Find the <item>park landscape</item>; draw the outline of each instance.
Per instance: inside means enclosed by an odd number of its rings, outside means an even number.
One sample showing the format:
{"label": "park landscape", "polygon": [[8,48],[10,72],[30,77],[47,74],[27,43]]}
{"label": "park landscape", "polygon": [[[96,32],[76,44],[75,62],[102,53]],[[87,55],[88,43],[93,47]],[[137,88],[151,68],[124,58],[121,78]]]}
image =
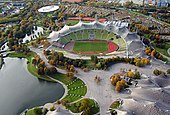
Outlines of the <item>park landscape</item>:
{"label": "park landscape", "polygon": [[[14,110],[11,114],[5,110],[1,113],[6,114],[35,115],[54,115],[58,114],[67,115],[105,115],[109,114],[114,115],[166,115],[170,114],[170,75],[169,34],[170,30],[169,21],[165,18],[160,19],[162,7],[157,11],[154,5],[152,8],[154,11],[149,18],[150,12],[149,6],[145,5],[146,9],[140,10],[135,10],[143,6],[127,2],[123,5],[125,9],[121,8],[121,4],[117,3],[112,3],[108,4],[104,2],[84,1],[79,1],[79,4],[75,3],[64,2],[60,3],[47,1],[35,3],[32,1],[18,3],[26,7],[17,14],[13,15],[9,13],[6,17],[0,19],[1,29],[1,42],[0,60],[1,74],[4,79],[7,66],[8,60],[14,60],[19,58],[22,62],[18,62],[26,66],[21,69],[26,72],[26,76],[33,76],[32,79],[37,80],[38,86],[31,89],[38,89],[42,91],[41,87],[44,87],[44,94],[37,90],[40,94],[34,97],[34,92],[31,93],[32,100],[22,99],[23,103],[23,107],[19,110]],[[12,26],[5,29],[9,22]],[[35,103],[29,103],[36,97]],[[46,89],[51,91],[49,96]],[[46,87],[50,84],[51,90]],[[55,85],[61,89],[53,88]],[[47,98],[41,98],[43,94]],[[98,7],[99,3],[103,8]],[[32,11],[27,15],[28,10]],[[19,76],[24,77],[25,75],[21,74]],[[24,82],[26,84],[32,80]],[[3,7],[9,3],[5,3]],[[55,96],[60,94],[60,97]],[[45,83],[47,86],[43,86]],[[12,105],[17,103],[11,103]],[[30,106],[27,104],[33,104]]]}

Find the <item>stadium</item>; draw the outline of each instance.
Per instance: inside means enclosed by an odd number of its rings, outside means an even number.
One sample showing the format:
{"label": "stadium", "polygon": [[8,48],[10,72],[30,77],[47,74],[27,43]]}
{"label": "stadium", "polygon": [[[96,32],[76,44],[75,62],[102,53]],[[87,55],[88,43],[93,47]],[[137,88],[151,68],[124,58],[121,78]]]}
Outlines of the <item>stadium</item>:
{"label": "stadium", "polygon": [[131,56],[135,57],[141,54],[142,50],[143,50],[144,46],[143,42],[140,39],[136,32],[131,32],[126,28],[128,27],[122,26],[122,25],[120,21],[112,21],[109,23],[102,23],[96,20],[92,22],[87,23],[80,20],[78,23],[72,26],[65,25],[62,29],[58,31],[54,31],[50,34],[48,38],[50,38],[49,40],[52,45],[47,49],[52,49],[60,51],[62,51],[65,53],[80,55],[102,55],[106,56],[110,55],[127,56]]}
{"label": "stadium", "polygon": [[39,9],[38,8],[38,12],[42,13],[53,12],[59,9],[59,6],[52,5],[50,6],[46,6]]}

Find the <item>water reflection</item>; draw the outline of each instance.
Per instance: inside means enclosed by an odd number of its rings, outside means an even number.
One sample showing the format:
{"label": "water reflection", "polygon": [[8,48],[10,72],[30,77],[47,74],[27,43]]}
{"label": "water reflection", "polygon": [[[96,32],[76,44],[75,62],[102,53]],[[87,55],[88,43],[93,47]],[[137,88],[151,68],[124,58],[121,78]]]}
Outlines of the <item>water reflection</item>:
{"label": "water reflection", "polygon": [[35,106],[42,105],[48,102],[53,102],[60,98],[61,98],[64,93],[64,89],[62,85],[58,83],[51,83],[44,81],[38,79],[30,74],[27,69],[26,61],[25,59],[13,58],[5,58],[5,63],[0,71],[0,115],[16,115],[21,112],[27,108],[31,108]]}

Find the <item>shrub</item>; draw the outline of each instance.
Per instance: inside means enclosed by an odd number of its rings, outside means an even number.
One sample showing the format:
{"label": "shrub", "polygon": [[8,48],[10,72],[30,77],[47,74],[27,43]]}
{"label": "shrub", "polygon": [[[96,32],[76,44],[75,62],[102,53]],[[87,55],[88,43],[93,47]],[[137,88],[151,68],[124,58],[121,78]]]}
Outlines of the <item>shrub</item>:
{"label": "shrub", "polygon": [[128,77],[133,78],[135,74],[131,71],[130,70],[127,74]]}
{"label": "shrub", "polygon": [[136,79],[140,79],[141,76],[139,72],[135,72],[134,78]]}
{"label": "shrub", "polygon": [[91,57],[91,61],[92,61],[96,64],[97,64],[98,60],[97,56],[93,55]]}
{"label": "shrub", "polygon": [[121,90],[121,84],[119,80],[116,84],[116,86],[115,90],[118,92],[122,91]]}
{"label": "shrub", "polygon": [[153,72],[153,74],[157,76],[158,74],[159,76],[159,70],[155,69]]}
{"label": "shrub", "polygon": [[163,74],[164,74],[166,73],[157,69],[156,68],[153,72],[153,74],[157,76]]}
{"label": "shrub", "polygon": [[50,111],[54,111],[55,109],[55,107],[53,105],[50,109]]}
{"label": "shrub", "polygon": [[168,75],[169,73],[170,75],[170,69],[169,69],[166,71]]}

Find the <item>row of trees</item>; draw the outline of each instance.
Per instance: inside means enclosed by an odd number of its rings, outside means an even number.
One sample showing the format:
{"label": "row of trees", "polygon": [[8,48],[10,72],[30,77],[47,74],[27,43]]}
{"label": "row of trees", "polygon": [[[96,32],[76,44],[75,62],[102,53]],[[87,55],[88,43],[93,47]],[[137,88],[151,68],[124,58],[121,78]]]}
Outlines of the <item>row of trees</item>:
{"label": "row of trees", "polygon": [[138,31],[143,33],[148,34],[150,33],[150,30],[148,29],[149,28],[141,24],[135,24],[135,23],[131,25],[133,27],[134,24],[134,27],[138,29]]}
{"label": "row of trees", "polygon": [[66,68],[65,65],[73,65],[74,67],[78,67],[82,68],[84,65],[83,66],[84,61],[80,59],[71,59],[64,56],[62,52],[56,52],[52,50],[50,51],[51,50],[46,50],[45,52],[44,50],[44,54],[47,56],[48,62],[52,65],[57,66],[61,66]]}
{"label": "row of trees", "polygon": [[47,41],[45,36],[42,36],[38,37],[35,41],[31,41],[31,46],[35,47],[39,47],[37,46],[41,45],[45,48],[46,48],[51,45],[48,40]]}
{"label": "row of trees", "polygon": [[[71,65],[75,67],[86,68],[87,65],[87,67],[90,66],[85,63],[87,63],[86,60],[78,59],[71,59],[64,56],[62,52],[56,52],[52,50],[51,51],[49,50],[44,50],[44,54],[45,54],[47,58],[49,63],[52,65],[57,66],[61,66],[65,68],[65,69],[68,68],[68,64],[70,68],[71,66]],[[95,68],[100,69],[107,69],[107,67],[111,65],[114,61],[114,63],[117,62],[125,62],[141,67],[147,65],[151,64],[150,63],[150,61],[148,59],[144,58],[128,58],[120,57],[118,56],[106,59],[101,58],[97,58],[97,56],[91,56],[91,62],[92,64],[90,65],[94,65]]]}
{"label": "row of trees", "polygon": [[0,24],[10,23],[13,22],[11,23],[16,22],[20,20],[18,17],[6,17],[2,18],[1,16],[0,20]]}
{"label": "row of trees", "polygon": [[101,69],[105,69],[114,62],[126,62],[137,66],[140,67],[147,65],[151,64],[150,63],[150,60],[149,60],[145,58],[128,58],[120,57],[118,56],[106,59],[99,58],[101,59],[97,58],[97,56],[91,56],[91,61],[95,64],[96,68]]}
{"label": "row of trees", "polygon": [[163,56],[158,52],[154,49],[150,48],[152,47],[148,47],[145,49],[145,53],[149,56],[151,56],[161,60],[163,59]]}
{"label": "row of trees", "polygon": [[145,58],[141,58],[135,57],[137,58],[126,58],[117,56],[115,57],[114,57],[106,59],[106,63],[109,65],[111,64],[109,63],[116,62],[124,62],[128,63],[141,67],[147,65],[151,64],[150,63],[150,60],[149,60]]}
{"label": "row of trees", "polygon": [[45,63],[37,54],[32,60],[32,64],[37,67],[37,71],[36,69],[37,73],[37,74],[42,75],[49,75],[56,74],[57,73],[57,69],[54,67],[47,67],[46,68]]}
{"label": "row of trees", "polygon": [[66,76],[70,77],[72,79],[74,78],[74,74],[77,74],[77,70],[75,70],[75,67],[81,67],[82,69],[83,65],[83,60],[78,59],[76,60],[67,58],[63,55],[64,54],[60,52],[56,52],[52,50],[50,51],[51,50],[47,50],[45,51],[44,49],[44,54],[46,55],[48,59],[48,63],[55,66],[59,66],[63,67],[66,71]]}
{"label": "row of trees", "polygon": [[91,61],[94,63],[96,68],[99,69],[105,69],[103,70],[107,69],[107,64],[105,60],[105,59],[100,58],[96,58],[98,57],[94,55],[91,56]]}

